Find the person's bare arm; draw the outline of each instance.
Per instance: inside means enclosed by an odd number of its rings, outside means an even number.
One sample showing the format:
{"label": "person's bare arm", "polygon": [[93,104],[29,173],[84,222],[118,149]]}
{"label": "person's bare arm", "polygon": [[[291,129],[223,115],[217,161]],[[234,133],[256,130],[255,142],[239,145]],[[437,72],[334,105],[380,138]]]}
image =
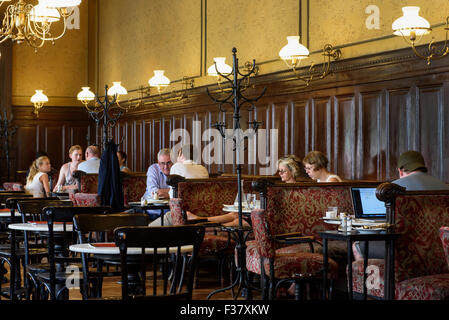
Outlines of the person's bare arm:
{"label": "person's bare arm", "polygon": [[39,179],[41,183],[42,184],[45,191],[45,195],[47,196],[49,195],[51,190],[50,191],[49,179],[48,174],[43,174]]}
{"label": "person's bare arm", "polygon": [[63,185],[65,183],[65,179],[66,173],[68,169],[68,165],[66,162],[61,168],[59,174],[58,181],[54,187],[53,192],[56,192],[59,185]]}

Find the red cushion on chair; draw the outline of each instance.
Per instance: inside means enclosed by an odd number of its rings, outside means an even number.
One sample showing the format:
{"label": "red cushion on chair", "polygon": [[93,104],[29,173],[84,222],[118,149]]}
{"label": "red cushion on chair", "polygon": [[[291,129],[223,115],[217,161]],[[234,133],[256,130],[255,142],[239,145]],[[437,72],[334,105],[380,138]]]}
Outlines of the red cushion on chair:
{"label": "red cushion on chair", "polygon": [[75,193],[73,197],[74,197],[75,205],[78,206],[100,206],[101,204],[101,200],[99,195],[95,193]]}
{"label": "red cushion on chair", "polygon": [[[280,254],[276,253],[276,258],[274,262],[274,276],[279,279],[284,278],[289,278],[294,277],[295,274],[299,274],[308,275],[308,274],[321,276],[320,272],[323,268],[323,257],[320,253],[302,252],[298,252],[296,253],[290,253]],[[338,265],[334,260],[330,259],[328,260],[329,266],[329,277],[335,279],[338,272]],[[264,264],[266,274],[269,275],[269,262],[266,258]]]}
{"label": "red cushion on chair", "polygon": [[222,251],[223,254],[228,253],[232,253],[235,246],[235,242],[231,240],[228,245],[228,236],[225,237],[217,235],[209,234],[205,234],[204,238],[199,251],[201,255],[207,255],[216,254]]}
{"label": "red cushion on chair", "polygon": [[396,300],[445,300],[449,299],[449,274],[440,274],[438,275],[434,275],[426,276],[405,280],[399,283],[396,288]]}

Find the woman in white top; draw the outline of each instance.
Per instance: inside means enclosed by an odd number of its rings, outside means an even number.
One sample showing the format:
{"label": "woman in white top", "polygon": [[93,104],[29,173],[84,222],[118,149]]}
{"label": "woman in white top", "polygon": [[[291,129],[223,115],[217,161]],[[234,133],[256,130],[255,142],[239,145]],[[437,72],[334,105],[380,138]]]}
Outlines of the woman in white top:
{"label": "woman in white top", "polygon": [[318,151],[310,151],[303,160],[304,168],[309,176],[314,180],[318,182],[342,182],[342,179],[338,175],[331,173],[327,170],[328,160],[326,156],[322,152]]}
{"label": "woman in white top", "polygon": [[47,173],[51,171],[51,166],[49,158],[46,156],[41,156],[33,162],[30,168],[29,174],[27,178],[27,182],[25,188],[26,192],[33,195],[33,197],[46,197],[50,191],[49,178]]}
{"label": "woman in white top", "polygon": [[77,184],[75,179],[72,175],[74,171],[78,170],[78,166],[82,161],[82,156],[83,152],[81,146],[77,145],[73,145],[69,150],[69,156],[72,161],[65,164],[61,167],[59,174],[58,181],[53,190],[53,192],[57,192],[59,187],[62,186],[62,191],[67,191],[71,189],[77,189]]}

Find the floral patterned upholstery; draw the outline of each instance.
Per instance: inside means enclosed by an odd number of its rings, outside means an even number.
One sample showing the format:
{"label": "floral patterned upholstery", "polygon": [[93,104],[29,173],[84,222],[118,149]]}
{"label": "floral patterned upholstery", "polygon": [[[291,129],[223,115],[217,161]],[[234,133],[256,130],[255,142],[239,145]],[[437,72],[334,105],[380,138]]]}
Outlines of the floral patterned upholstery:
{"label": "floral patterned upholstery", "polygon": [[24,187],[22,183],[18,182],[4,182],[3,184],[3,188],[7,191],[23,191],[24,189]]}
{"label": "floral patterned upholstery", "polygon": [[[214,216],[223,214],[223,204],[233,204],[237,194],[237,185],[236,180],[209,179],[208,181],[197,181],[180,182],[178,185],[178,197],[184,200],[185,205],[184,209],[203,217]],[[251,193],[251,181],[246,180],[244,183],[244,193]]]}
{"label": "floral patterned upholstery", "polygon": [[80,178],[79,185],[79,192],[84,193],[97,193],[98,189],[98,174],[82,174]]}
{"label": "floral patterned upholstery", "polygon": [[335,229],[335,227],[327,225],[322,219],[329,206],[337,206],[340,212],[344,212],[353,215],[353,207],[351,198],[350,187],[346,186],[325,186],[315,187],[303,186],[287,187],[284,185],[267,187],[267,222],[271,227],[271,234],[278,234],[294,232],[300,232],[306,235],[311,235],[318,236],[318,232],[329,229]]}
{"label": "floral patterned upholstery", "polygon": [[[445,300],[449,299],[449,273],[417,277],[396,283],[395,295],[395,299],[400,300]],[[383,298],[384,292],[384,268],[385,264],[383,259],[368,259],[368,266],[377,266],[379,271],[379,277],[380,281],[378,287],[373,286],[367,289],[368,295],[380,298]],[[363,260],[358,260],[353,263],[354,272],[353,285],[354,292],[363,292]],[[374,269],[367,273],[368,278],[369,277],[374,275]],[[367,280],[374,284],[369,278]]]}
{"label": "floral patterned upholstery", "polygon": [[101,204],[101,199],[99,195],[95,193],[74,193],[73,195],[73,199],[72,201],[74,202],[75,206],[100,206]]}
{"label": "floral patterned upholstery", "polygon": [[[287,227],[287,224],[292,223],[293,219],[281,219],[283,214],[293,217],[287,210],[283,211],[281,201],[278,202],[278,206],[269,207],[270,199],[271,198],[267,197],[267,210],[261,209],[256,209],[251,212],[251,218],[255,238],[256,250],[254,250],[254,245],[247,246],[247,269],[252,272],[261,274],[260,261],[256,255],[263,258],[265,274],[270,275],[270,270],[273,270],[275,279],[291,278],[296,274],[303,274],[315,276],[323,270],[323,258],[322,254],[314,252],[309,252],[310,248],[309,244],[298,244],[285,246],[281,246],[273,239],[272,235],[291,232],[298,232],[302,234],[307,235],[304,231],[304,223],[296,224],[296,229],[291,226]],[[330,278],[336,278],[338,273],[338,264],[331,258],[329,258],[329,274]],[[281,215],[281,217],[274,218],[273,215]],[[273,278],[269,281],[276,281]],[[280,189],[278,193],[283,193]],[[277,233],[272,231],[277,229]],[[282,224],[280,226],[273,224]],[[321,219],[322,213],[319,214]],[[277,194],[273,192],[272,195]]]}
{"label": "floral patterned upholstery", "polygon": [[133,174],[131,175],[124,175],[123,180],[124,202],[125,205],[128,205],[128,202],[138,202],[144,194],[146,190],[146,174]]}
{"label": "floral patterned upholstery", "polygon": [[[396,196],[394,210],[396,232],[402,235],[395,241],[395,274],[396,298],[401,299],[432,299],[449,298],[449,296],[444,296],[449,286],[448,278],[449,266],[440,238],[442,225],[449,225],[449,195],[434,194],[420,195],[405,194]],[[362,292],[363,269],[358,266],[363,265],[363,261],[354,261],[353,266],[353,287],[355,291]],[[378,259],[369,259],[369,265],[374,263],[380,267],[381,282],[383,282],[384,262],[372,261]],[[383,297],[383,287],[379,290],[367,293],[374,296]],[[425,290],[422,294],[418,293],[419,290]]]}
{"label": "floral patterned upholstery", "polygon": [[440,238],[442,243],[443,249],[445,254],[448,267],[449,267],[449,227],[444,226],[440,228]]}
{"label": "floral patterned upholstery", "polygon": [[[203,242],[200,248],[200,255],[211,255],[219,253],[222,254],[227,254],[232,253],[234,249],[235,245],[234,241],[230,239],[228,233],[222,233],[216,234],[211,231],[206,233],[204,237]],[[172,220],[175,225],[181,225],[186,224],[186,220],[182,213],[185,207],[185,200],[178,198],[172,198],[169,202],[170,209]]]}

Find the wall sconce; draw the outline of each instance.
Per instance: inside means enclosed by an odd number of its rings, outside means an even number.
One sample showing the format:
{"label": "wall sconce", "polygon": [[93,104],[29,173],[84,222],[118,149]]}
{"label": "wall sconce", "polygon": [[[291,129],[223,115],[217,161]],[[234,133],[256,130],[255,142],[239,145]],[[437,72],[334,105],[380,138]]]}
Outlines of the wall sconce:
{"label": "wall sconce", "polygon": [[[170,79],[164,75],[165,70],[154,70],[154,76],[148,80],[149,87],[146,91],[147,96],[151,97],[151,88],[156,88],[159,95],[159,99],[150,99],[150,103],[155,105],[179,101],[183,99],[187,98],[187,90],[194,88],[194,80],[187,77],[183,77],[181,81],[182,85],[182,90],[173,90],[163,95],[163,94],[171,84]],[[144,105],[143,101],[145,93],[145,89],[143,86],[140,90],[141,90],[141,97],[140,101],[137,105]]]}
{"label": "wall sconce", "polygon": [[170,84],[170,79],[164,75],[164,70],[154,70],[154,77],[150,78],[148,82],[150,87],[156,87],[159,93],[159,94],[165,90]]}
{"label": "wall sconce", "polygon": [[48,98],[43,92],[43,90],[34,90],[37,92],[31,97],[30,101],[33,103],[34,107],[34,111],[33,111],[38,117],[39,110],[43,107],[44,103],[48,102]]}
{"label": "wall sconce", "polygon": [[298,74],[297,68],[302,60],[309,57],[309,50],[299,42],[300,36],[288,36],[287,39],[288,43],[280,50],[279,55],[289,68],[293,70],[298,79],[304,81],[307,87],[312,81],[325,78],[329,73],[331,60],[337,60],[341,57],[341,53],[340,49],[335,49],[329,44],[325,44],[323,51],[324,61],[322,69],[318,72],[315,68],[315,64],[313,62],[310,67],[307,75]]}
{"label": "wall sconce", "polygon": [[415,55],[422,59],[426,60],[428,65],[430,65],[432,59],[439,59],[447,55],[449,51],[447,44],[449,25],[449,17],[446,17],[446,36],[443,48],[439,49],[435,46],[433,38],[430,42],[427,48],[427,52],[424,54],[419,53],[414,45],[419,43],[423,35],[427,34],[431,32],[430,23],[424,18],[419,15],[420,7],[414,6],[407,6],[402,8],[403,16],[395,20],[392,25],[393,33],[398,36],[402,36],[406,41],[407,43],[411,45]]}
{"label": "wall sconce", "polygon": [[[225,57],[214,57],[214,63],[207,70],[208,76],[216,77],[218,85],[222,93],[226,90],[221,86],[222,81],[232,74],[234,68],[225,63],[226,59]],[[246,90],[249,86],[250,81],[250,77],[258,74],[259,69],[257,66],[253,66],[252,62],[246,61],[243,67],[246,73],[250,73],[250,76],[246,77],[245,78],[245,82],[242,86],[242,92]]]}

